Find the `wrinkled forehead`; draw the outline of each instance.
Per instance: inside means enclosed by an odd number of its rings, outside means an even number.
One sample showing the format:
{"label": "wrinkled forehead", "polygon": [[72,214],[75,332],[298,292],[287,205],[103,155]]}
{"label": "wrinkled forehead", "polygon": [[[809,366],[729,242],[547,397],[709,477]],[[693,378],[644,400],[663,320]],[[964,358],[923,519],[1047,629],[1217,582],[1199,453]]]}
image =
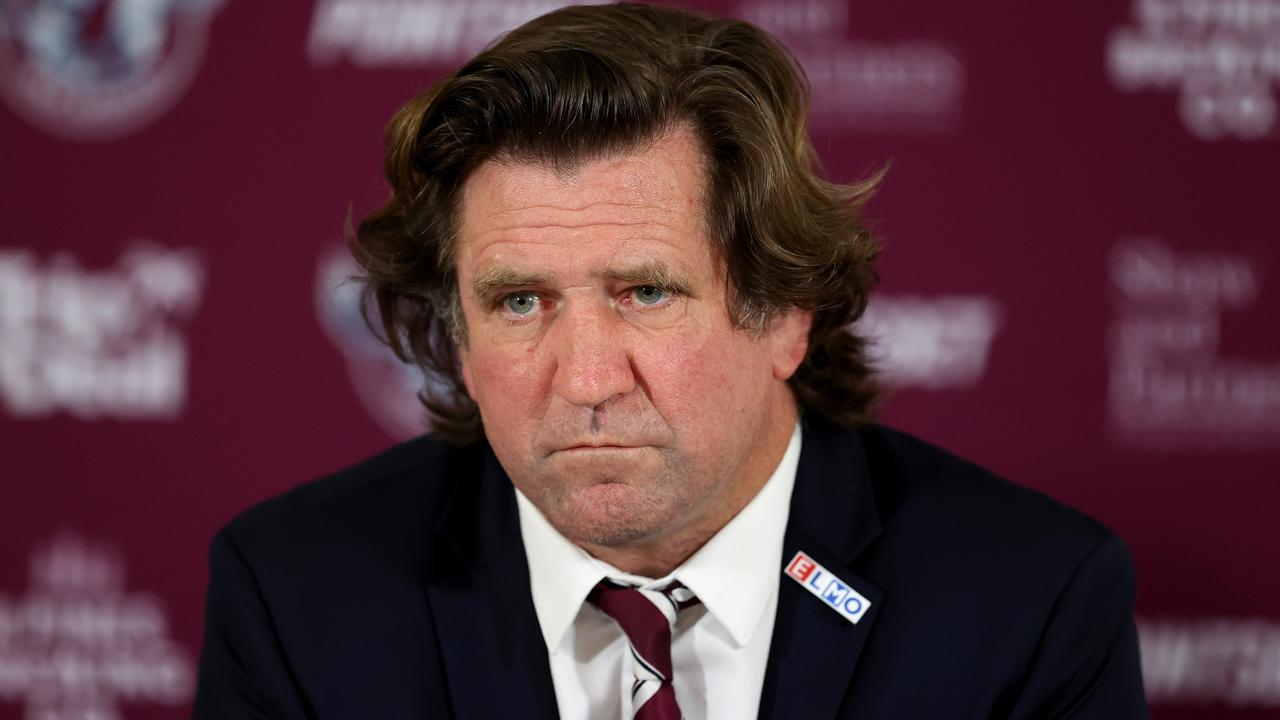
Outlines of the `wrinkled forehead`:
{"label": "wrinkled forehead", "polygon": [[692,133],[684,129],[665,134],[636,150],[589,159],[571,166],[500,156],[484,162],[469,175],[460,194],[457,232],[457,258],[476,257],[492,244],[555,237],[581,229],[598,229],[601,236],[623,234],[628,227],[638,234],[706,237],[705,155]]}

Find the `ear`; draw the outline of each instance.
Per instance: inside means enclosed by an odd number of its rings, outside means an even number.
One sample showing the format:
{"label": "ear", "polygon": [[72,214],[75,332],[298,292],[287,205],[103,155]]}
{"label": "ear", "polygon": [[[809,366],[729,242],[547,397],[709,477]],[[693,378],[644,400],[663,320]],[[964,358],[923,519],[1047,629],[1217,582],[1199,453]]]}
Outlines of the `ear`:
{"label": "ear", "polygon": [[463,347],[459,347],[457,351],[461,373],[465,389],[470,397],[474,399],[476,397],[473,384],[468,351]]}
{"label": "ear", "polygon": [[775,319],[769,331],[772,354],[773,373],[776,379],[787,381],[802,362],[808,350],[809,333],[812,323],[812,311],[793,308]]}

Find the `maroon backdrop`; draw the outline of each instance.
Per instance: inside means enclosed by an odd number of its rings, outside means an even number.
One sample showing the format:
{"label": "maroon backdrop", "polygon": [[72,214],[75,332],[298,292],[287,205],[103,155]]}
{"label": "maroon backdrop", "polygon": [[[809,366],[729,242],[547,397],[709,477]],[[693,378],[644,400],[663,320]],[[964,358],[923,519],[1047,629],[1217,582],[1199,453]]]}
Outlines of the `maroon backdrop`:
{"label": "maroon backdrop", "polygon": [[[206,546],[214,531],[246,505],[367,456],[419,430],[415,383],[360,328],[341,244],[344,218],[382,200],[380,130],[398,105],[499,32],[551,6],[537,0],[317,0],[295,4],[209,0],[3,0],[0,12],[0,526],[0,719],[178,718],[188,713],[201,634]],[[1280,0],[1124,0],[1084,3],[821,0],[734,0],[704,4],[769,26],[794,48],[814,83],[814,138],[832,178],[851,181],[889,162],[892,169],[868,212],[885,241],[882,288],[868,316],[893,393],[885,419],[1095,515],[1126,539],[1136,560],[1145,676],[1155,718],[1260,718],[1280,715],[1280,532],[1276,527],[1280,446],[1280,236]]]}

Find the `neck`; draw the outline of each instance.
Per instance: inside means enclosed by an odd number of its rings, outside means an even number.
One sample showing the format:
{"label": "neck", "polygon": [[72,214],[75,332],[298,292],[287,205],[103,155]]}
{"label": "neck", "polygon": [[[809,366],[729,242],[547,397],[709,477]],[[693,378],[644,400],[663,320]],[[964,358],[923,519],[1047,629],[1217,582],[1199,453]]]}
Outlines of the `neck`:
{"label": "neck", "polygon": [[[584,545],[584,549],[593,556],[624,572],[652,579],[661,578],[671,573],[708,541],[720,528],[707,532],[703,529],[668,542],[620,547]],[[741,511],[741,506],[733,512]]]}
{"label": "neck", "polygon": [[647,578],[661,578],[673,572],[734,518],[759,493],[775,472],[789,444],[797,418],[797,411],[793,400],[782,411],[771,413],[772,420],[765,429],[764,438],[754,446],[759,450],[752,452],[738,468],[740,482],[735,482],[718,503],[711,507],[709,512],[685,525],[636,543],[614,546],[579,543],[581,547],[593,556],[625,572]]}

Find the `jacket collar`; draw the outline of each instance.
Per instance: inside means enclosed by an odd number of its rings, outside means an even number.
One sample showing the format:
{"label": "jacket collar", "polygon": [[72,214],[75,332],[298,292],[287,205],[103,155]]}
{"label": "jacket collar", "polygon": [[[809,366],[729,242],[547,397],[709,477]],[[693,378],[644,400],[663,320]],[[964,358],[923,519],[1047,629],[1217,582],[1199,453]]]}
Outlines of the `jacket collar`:
{"label": "jacket collar", "polygon": [[[455,552],[462,566],[429,582],[428,589],[455,712],[460,717],[496,715],[555,718],[557,709],[547,654],[530,593],[529,570],[520,533],[514,489],[493,453],[486,448],[481,477],[454,477],[454,493],[437,523],[437,532]],[[870,601],[870,607],[855,626],[786,575],[780,585],[778,607],[760,705],[760,718],[836,716],[884,598],[881,590],[854,572],[857,558],[882,532],[864,448],[857,434],[815,417],[803,419],[804,438],[784,541],[783,566],[801,550]],[[492,686],[505,688],[502,693],[491,693]]]}
{"label": "jacket collar", "polygon": [[[483,455],[478,477],[462,474],[452,479],[453,490],[436,523],[436,530],[439,535],[467,567],[480,568],[504,556],[519,539],[519,522],[513,486],[487,443],[482,443],[475,450]],[[473,474],[476,470],[474,465],[468,465]]]}
{"label": "jacket collar", "polygon": [[486,446],[483,471],[477,475],[453,477],[454,492],[437,522],[436,531],[457,556],[458,563],[429,580],[427,588],[454,717],[483,717],[557,718],[558,713],[547,654],[530,594],[529,571],[520,535],[513,487],[492,453]]}
{"label": "jacket collar", "polygon": [[859,658],[884,599],[882,591],[854,571],[859,556],[882,532],[864,448],[857,433],[839,428],[820,418],[810,417],[804,421],[805,441],[799,464],[784,547],[784,566],[802,551],[830,573],[865,597],[871,604],[856,624],[815,596],[794,579],[784,574],[780,587],[777,613],[762,693],[759,718],[836,717]]}

